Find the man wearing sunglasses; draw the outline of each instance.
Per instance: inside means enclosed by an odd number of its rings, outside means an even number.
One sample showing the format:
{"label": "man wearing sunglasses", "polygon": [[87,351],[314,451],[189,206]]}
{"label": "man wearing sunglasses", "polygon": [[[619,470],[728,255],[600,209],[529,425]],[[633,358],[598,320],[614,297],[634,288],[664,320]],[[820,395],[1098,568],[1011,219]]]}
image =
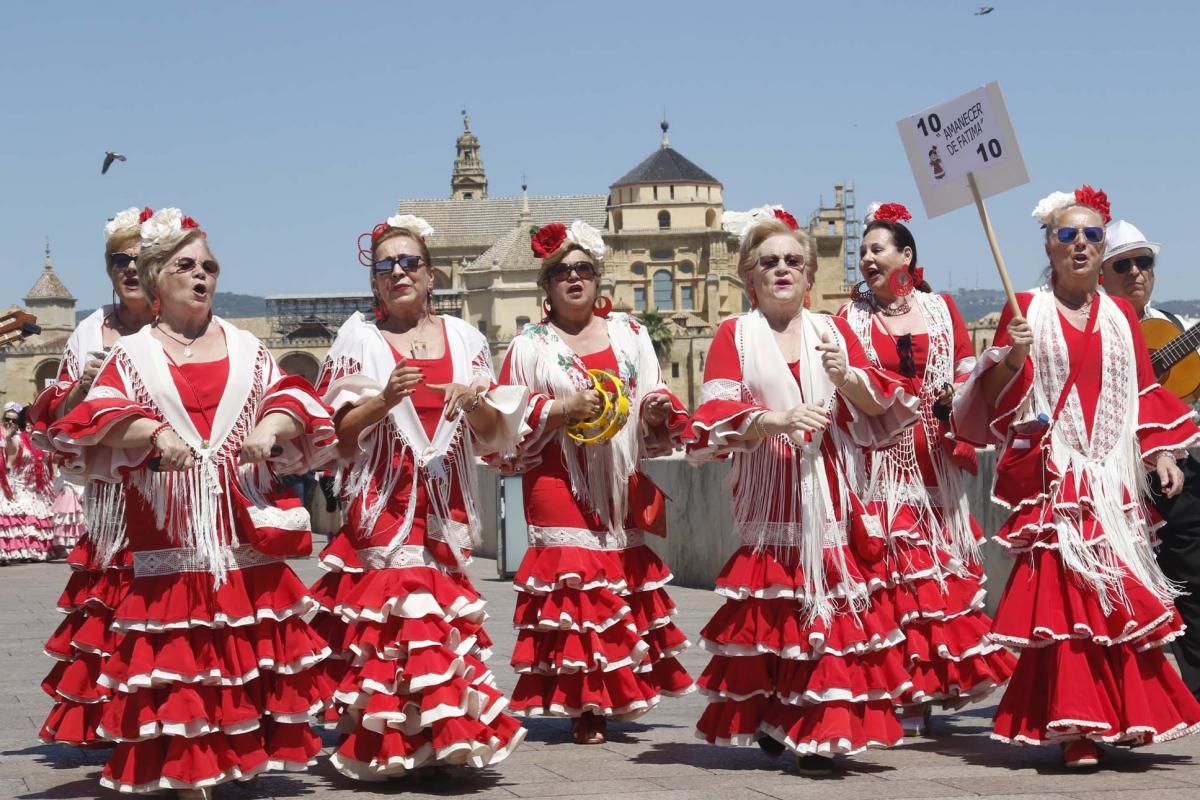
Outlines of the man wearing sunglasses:
{"label": "man wearing sunglasses", "polygon": [[[1176,599],[1175,604],[1187,627],[1184,634],[1171,643],[1170,647],[1185,683],[1195,696],[1200,700],[1200,463],[1194,453],[1178,463],[1185,476],[1183,492],[1169,499],[1158,492],[1157,475],[1151,474],[1151,497],[1167,525],[1158,532],[1161,544],[1157,553],[1160,566],[1167,577],[1183,585],[1189,593]],[[1182,329],[1190,327],[1193,321],[1154,307],[1150,303],[1155,281],[1155,267],[1160,248],[1159,243],[1149,242],[1138,228],[1124,220],[1115,220],[1107,226],[1106,248],[1102,267],[1104,287],[1109,295],[1124,298],[1132,304],[1140,319],[1168,319]]]}

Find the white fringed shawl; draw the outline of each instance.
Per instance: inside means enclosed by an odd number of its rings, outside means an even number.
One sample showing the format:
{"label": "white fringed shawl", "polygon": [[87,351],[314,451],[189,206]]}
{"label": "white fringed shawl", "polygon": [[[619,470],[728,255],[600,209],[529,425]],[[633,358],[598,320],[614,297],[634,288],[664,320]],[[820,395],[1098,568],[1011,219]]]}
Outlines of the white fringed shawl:
{"label": "white fringed shawl", "polygon": [[[824,566],[826,543],[833,543],[832,554],[841,575],[847,575],[844,550],[845,526],[837,517],[833,494],[837,492],[838,507],[845,516],[850,508],[847,475],[860,475],[865,468],[861,452],[832,420],[825,432],[814,435],[812,441],[799,444],[784,435],[766,439],[750,452],[735,452],[730,481],[739,489],[734,493],[733,508],[734,523],[744,542],[753,541],[759,551],[771,545],[798,548],[804,574],[807,623],[832,618],[835,595],[827,585]],[[836,419],[838,394],[821,365],[821,352],[816,349],[826,335],[845,349],[847,345],[830,316],[802,311],[800,381],[798,386],[764,315],[757,310],[737,318],[735,337],[745,387],[754,403],[772,410],[785,411],[806,403],[822,406]],[[826,435],[839,463],[832,465],[840,479],[831,487],[821,442]],[[861,611],[867,603],[867,587],[845,586],[852,610]],[[788,459],[798,464],[798,478],[788,487],[783,477]],[[781,510],[785,519],[801,522],[776,522],[766,518]]]}
{"label": "white fringed shawl", "polygon": [[[1051,434],[1051,458],[1063,476],[1071,475],[1079,487],[1085,483],[1104,534],[1103,541],[1084,541],[1081,510],[1048,502],[1042,512],[1052,516],[1064,565],[1090,583],[1096,590],[1106,614],[1112,610],[1114,601],[1129,605],[1123,586],[1124,568],[1166,605],[1179,594],[1155,562],[1142,502],[1147,486],[1137,435],[1139,389],[1136,362],[1128,320],[1110,297],[1097,293],[1094,302],[1101,303],[1096,327],[1101,336],[1101,352],[1089,351],[1087,360],[1101,370],[1101,385],[1090,438],[1077,387],[1073,387]],[[1035,333],[1032,351],[1035,377],[1028,416],[1052,413],[1071,370],[1065,335],[1053,294],[1047,286],[1035,291],[1026,315]],[[1127,514],[1126,493],[1135,507]]]}
{"label": "white fringed shawl", "polygon": [[[412,463],[414,475],[403,521],[389,542],[389,551],[397,551],[407,542],[415,518],[418,481],[424,480],[435,518],[444,523],[451,519],[452,484],[458,480],[466,507],[471,543],[478,544],[481,525],[477,507],[478,491],[475,473],[476,445],[462,414],[449,421],[442,415],[432,438],[428,436],[412,401],[407,396],[389,411],[383,421],[365,429],[360,435],[358,456],[340,466],[338,479],[348,495],[364,502],[360,534],[370,536],[391,495],[397,491],[402,471],[396,464]],[[356,312],[341,326],[323,369],[333,376],[323,398],[335,411],[381,393],[396,363],[392,350],[375,323]],[[444,323],[453,371],[452,381],[463,385],[489,387],[495,381],[487,338],[457,317],[438,316]],[[483,399],[501,412],[502,425],[493,441],[479,442],[487,451],[511,448],[527,428],[523,426],[528,393],[523,387],[495,387]],[[454,536],[447,532],[446,538],[461,566],[467,560]],[[372,484],[377,493],[373,502],[367,502]]]}
{"label": "white fringed shawl", "polygon": [[[628,483],[645,453],[640,417],[641,405],[647,395],[666,388],[648,332],[627,314],[614,312],[607,317],[608,338],[618,365],[619,377],[631,392],[630,415],[626,424],[611,441],[598,445],[581,445],[567,437],[564,429],[557,432],[573,495],[585,509],[596,514],[609,532],[623,532],[628,505]],[[507,356],[511,380],[543,395],[562,398],[593,387],[584,362],[547,323],[528,324],[511,343]]]}
{"label": "white fringed shawl", "polygon": [[[942,431],[932,411],[941,386],[954,383],[957,371],[954,359],[953,322],[945,299],[933,293],[914,292],[910,299],[924,318],[929,340],[928,355],[920,390],[920,423],[923,427],[934,472],[936,503],[931,503],[917,460],[914,429],[907,429],[895,446],[875,451],[872,456],[867,496],[883,496],[885,511],[890,524],[903,505],[911,504],[919,509],[920,517],[940,536],[943,524],[950,534],[949,541],[938,541],[939,547],[948,551],[960,564],[980,563],[981,553],[971,525],[969,507],[959,467],[954,464],[942,447]],[[873,339],[873,317],[871,304],[856,301],[846,306],[846,317],[872,363],[882,367]],[[903,490],[907,487],[921,487],[917,497]]]}

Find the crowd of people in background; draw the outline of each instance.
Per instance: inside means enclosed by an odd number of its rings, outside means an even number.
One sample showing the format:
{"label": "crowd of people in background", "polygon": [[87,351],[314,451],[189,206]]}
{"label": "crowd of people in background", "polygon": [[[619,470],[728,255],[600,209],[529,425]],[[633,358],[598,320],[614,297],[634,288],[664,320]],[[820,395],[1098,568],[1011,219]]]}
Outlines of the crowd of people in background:
{"label": "crowd of people in background", "polygon": [[[991,736],[1016,745],[1059,744],[1067,768],[1096,767],[1105,744],[1148,745],[1200,731],[1200,622],[1197,603],[1195,448],[1200,440],[1190,407],[1159,385],[1138,322],[1159,312],[1149,303],[1159,248],[1127,221],[1112,222],[1103,191],[1054,192],[1035,208],[1049,264],[1043,285],[1005,308],[994,344],[977,357],[952,298],[934,292],[902,204],[872,207],[860,251],[861,284],[835,316],[809,310],[815,243],[783,208],[762,206],[740,222],[738,270],[752,310],[721,321],[708,354],[701,405],[688,410],[666,385],[647,329],[599,293],[606,247],[601,233],[580,220],[531,230],[545,315],[516,335],[496,371],[487,340],[465,321],[434,313],[429,223],[402,213],[374,226],[358,243],[376,307],[342,324],[315,385],[282,373],[260,340],[211,313],[222,265],[201,226],[177,209],[126,209],[107,223],[104,252],[114,300],[83,321],[69,341],[58,377],[29,410],[6,406],[0,558],[6,562],[66,555],[74,571],[59,603],[65,618],[45,647],[57,662],[43,684],[55,703],[40,733],[46,741],[113,748],[101,781],[109,789],[209,797],[215,785],[276,769],[307,769],[321,752],[320,723],[339,731],[330,763],[350,779],[372,781],[446,766],[496,766],[523,741],[522,715],[566,718],[575,745],[605,743],[610,722],[641,718],[669,699],[699,690],[706,701],[695,732],[703,741],[792,755],[798,774],[829,775],[840,758],[926,734],[934,707],[952,710],[1001,692]],[[666,531],[666,496],[641,469],[643,459],[683,450],[692,461],[729,460],[734,552],[714,581],[722,604],[697,637],[711,659],[696,678],[677,659],[690,642],[674,621],[670,568],[646,543]],[[505,697],[490,668],[485,603],[465,570],[482,528],[476,461],[522,476],[529,548],[515,575],[515,690]],[[963,489],[982,446],[998,450],[993,499],[1011,512],[995,537],[1015,561],[993,618],[985,612],[984,538]],[[277,477],[321,471],[345,508],[344,523],[318,557],[324,576],[305,587],[286,561],[312,554],[307,510]],[[63,474],[86,482],[84,502]]]}

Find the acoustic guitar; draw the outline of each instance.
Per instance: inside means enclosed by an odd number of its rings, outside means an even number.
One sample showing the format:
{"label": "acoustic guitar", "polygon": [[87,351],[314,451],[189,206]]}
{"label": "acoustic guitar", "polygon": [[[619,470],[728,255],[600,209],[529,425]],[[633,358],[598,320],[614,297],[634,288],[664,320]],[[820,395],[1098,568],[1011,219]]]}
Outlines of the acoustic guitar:
{"label": "acoustic guitar", "polygon": [[1145,341],[1151,353],[1151,363],[1161,385],[1181,399],[1190,402],[1200,393],[1200,354],[1196,353],[1200,344],[1200,322],[1185,331],[1167,319],[1150,318],[1142,321],[1141,326]]}
{"label": "acoustic guitar", "polygon": [[17,310],[0,315],[0,347],[3,347],[32,335],[40,334],[41,328],[36,324],[37,316],[24,311]]}

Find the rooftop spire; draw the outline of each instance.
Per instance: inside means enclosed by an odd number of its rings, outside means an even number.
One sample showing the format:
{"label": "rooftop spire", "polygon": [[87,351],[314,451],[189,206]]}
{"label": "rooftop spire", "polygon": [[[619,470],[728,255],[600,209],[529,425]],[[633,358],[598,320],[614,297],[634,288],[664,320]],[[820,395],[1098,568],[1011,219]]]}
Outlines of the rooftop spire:
{"label": "rooftop spire", "polygon": [[464,128],[464,132],[470,132],[470,117],[468,112],[465,107],[461,112]]}
{"label": "rooftop spire", "polygon": [[50,245],[48,234],[45,239],[45,251],[44,270],[52,272],[53,268]]}
{"label": "rooftop spire", "polygon": [[665,149],[670,147],[669,136],[668,134],[669,124],[664,111],[663,119],[660,123],[660,127],[662,131],[661,147]]}
{"label": "rooftop spire", "polygon": [[464,130],[457,139],[456,146],[457,152],[451,179],[452,199],[467,200],[487,198],[487,181],[480,153],[480,144],[478,138],[470,129],[470,116],[465,108],[461,111]]}
{"label": "rooftop spire", "polygon": [[528,201],[527,188],[527,180],[524,172],[522,175],[522,183],[521,187],[522,191],[522,203],[521,214],[522,218],[530,217],[531,215]]}

